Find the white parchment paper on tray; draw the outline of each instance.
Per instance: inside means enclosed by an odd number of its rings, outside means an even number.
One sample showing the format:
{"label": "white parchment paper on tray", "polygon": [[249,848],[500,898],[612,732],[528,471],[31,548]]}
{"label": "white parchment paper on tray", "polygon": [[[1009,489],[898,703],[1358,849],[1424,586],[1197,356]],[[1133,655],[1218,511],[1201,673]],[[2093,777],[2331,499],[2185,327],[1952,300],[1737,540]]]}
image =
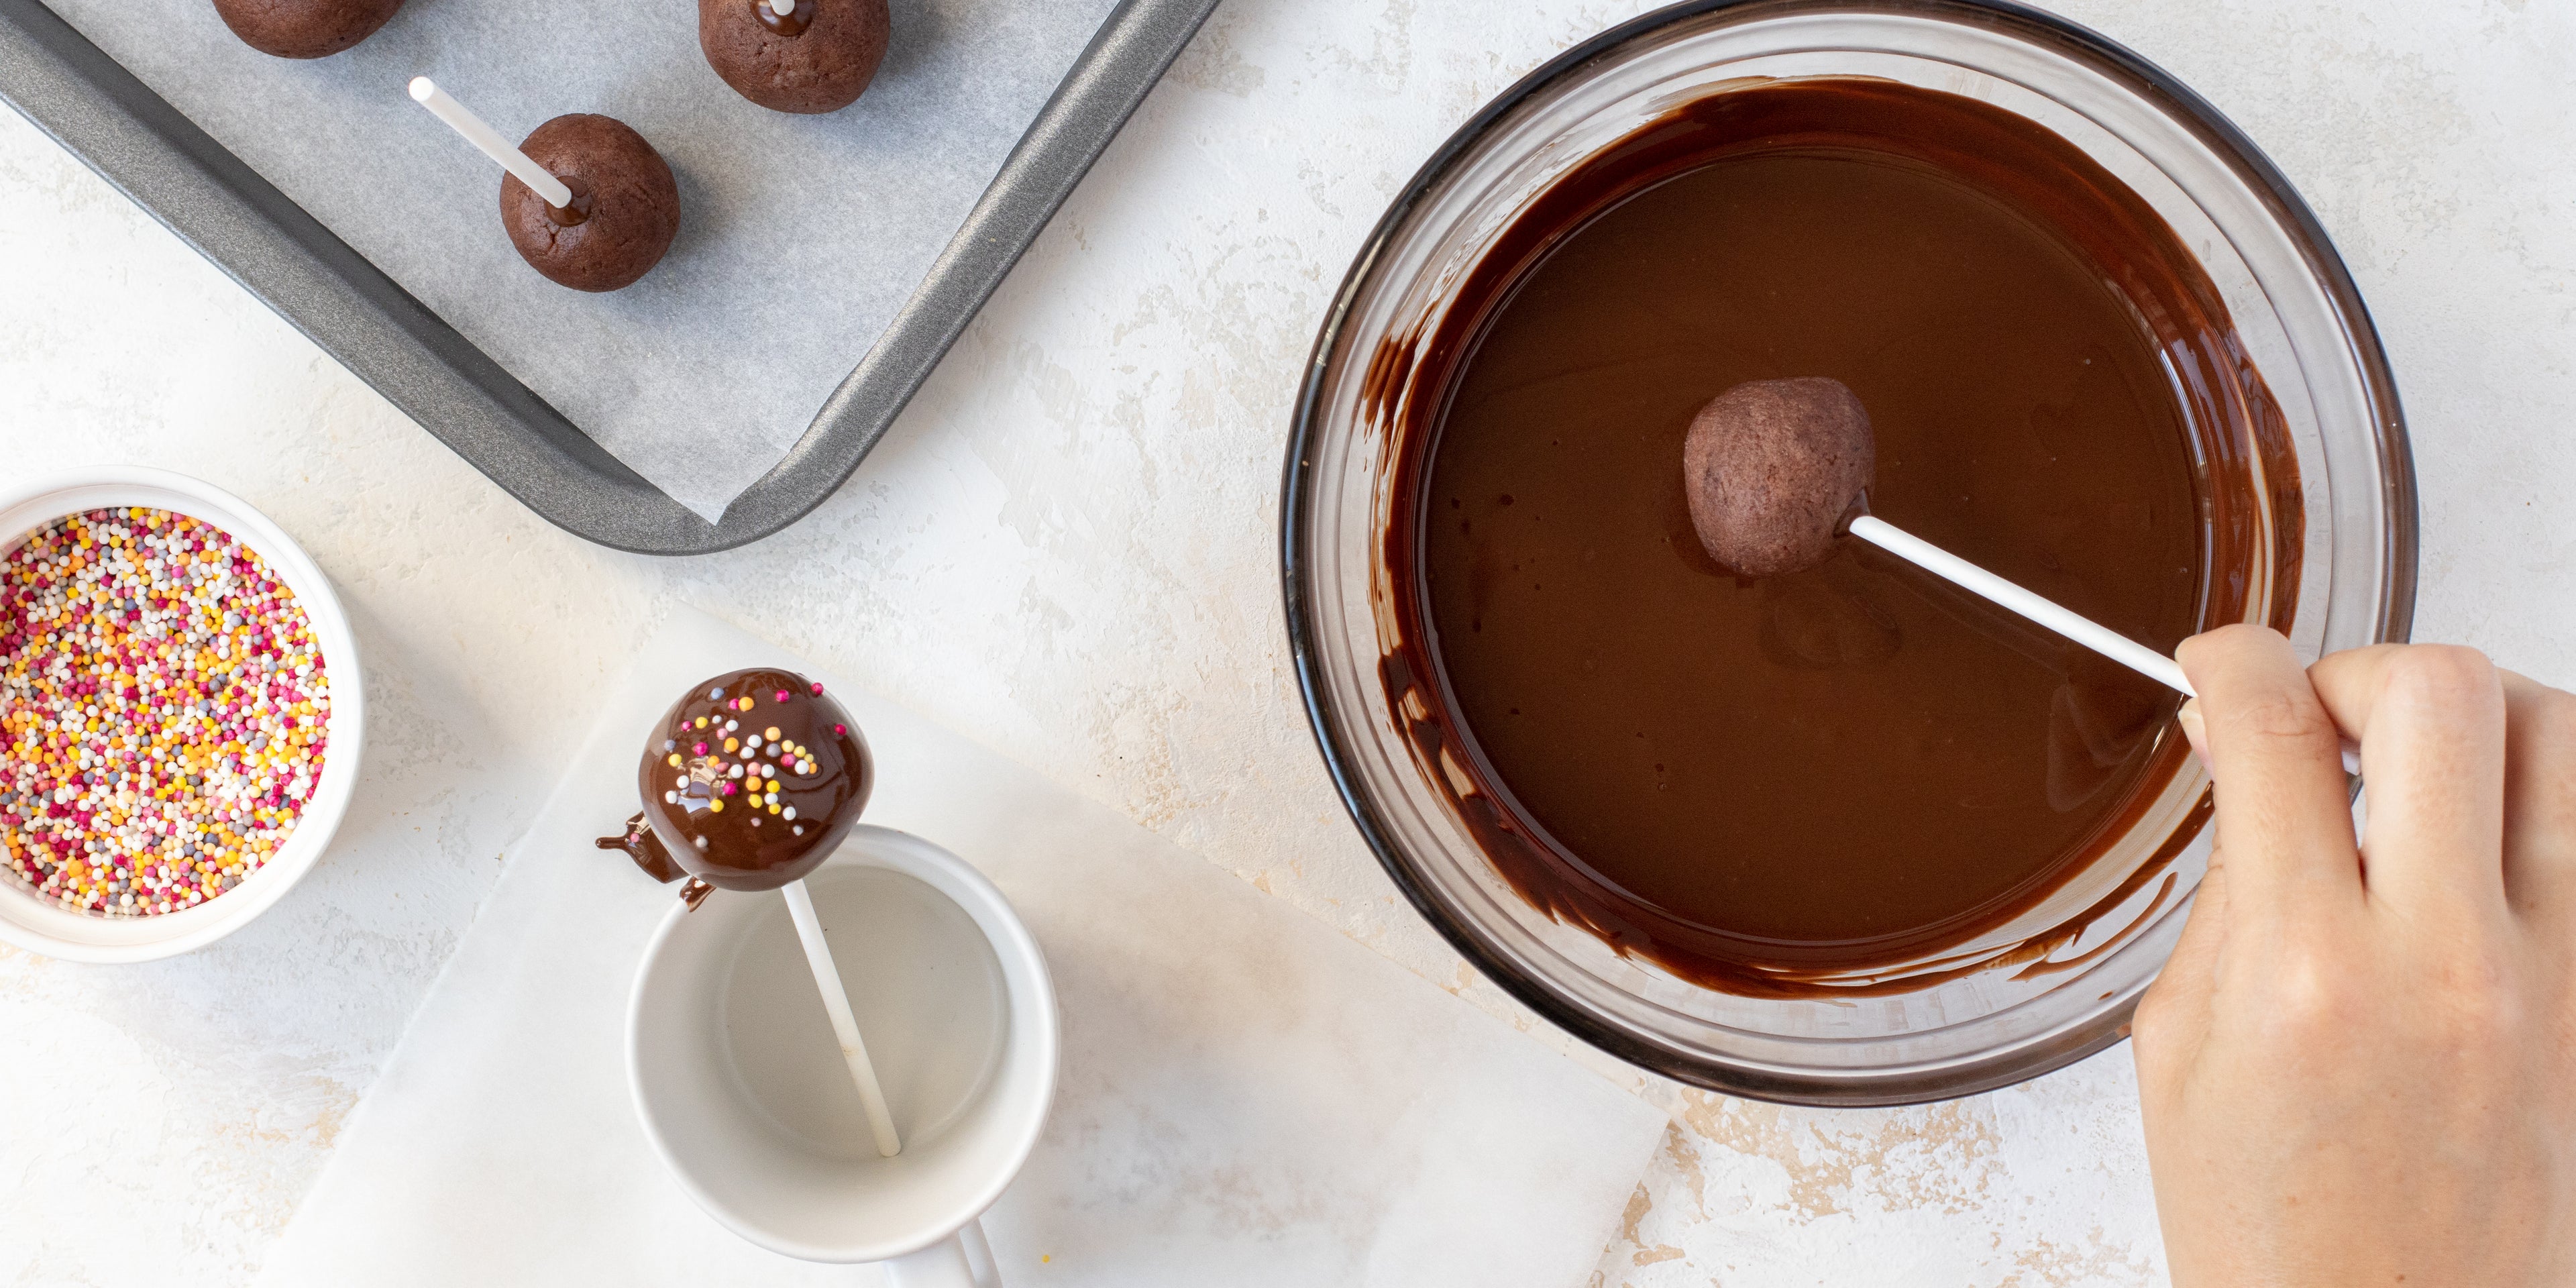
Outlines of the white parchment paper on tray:
{"label": "white parchment paper on tray", "polygon": [[709,618],[681,611],[644,649],[531,829],[263,1268],[264,1287],[881,1283],[876,1268],[810,1266],[752,1247],[694,1208],[643,1139],[624,1078],[625,1005],[644,945],[675,895],[592,843],[636,809],[634,755],[671,698],[709,673],[776,664],[820,677],[862,724],[880,773],[865,819],[918,834],[975,863],[1009,897],[1045,952],[1063,1010],[1063,1070],[1045,1134],[1024,1171],[984,1220],[1009,1284],[1107,1288],[1576,1288],[1592,1270],[1665,1125],[1663,1115],[1565,1058],[1222,870],[1009,760]]}
{"label": "white parchment paper on tray", "polygon": [[[46,0],[64,18],[639,473],[709,520],[778,461],[899,311],[1116,0],[892,0],[892,47],[871,89],[850,109],[816,118],[775,113],[742,100],[703,61],[693,0],[414,0],[357,49],[311,63],[276,59],[242,45],[204,0]],[[674,168],[683,200],[683,226],[670,256],[639,284],[604,296],[565,290],[536,275],[512,250],[497,214],[501,171],[405,96],[415,74],[428,74],[513,141],[556,115],[588,111],[617,117],[642,133]]]}

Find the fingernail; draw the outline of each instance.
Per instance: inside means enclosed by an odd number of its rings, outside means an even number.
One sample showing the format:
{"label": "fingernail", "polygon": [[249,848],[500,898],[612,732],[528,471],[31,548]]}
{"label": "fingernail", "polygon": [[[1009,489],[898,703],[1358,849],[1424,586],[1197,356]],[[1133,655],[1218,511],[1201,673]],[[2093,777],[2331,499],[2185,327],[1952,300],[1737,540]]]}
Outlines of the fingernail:
{"label": "fingernail", "polygon": [[2180,708],[2176,718],[2192,751],[2206,766],[2208,762],[2205,739],[2205,728],[2203,718],[2196,698],[2187,700]]}

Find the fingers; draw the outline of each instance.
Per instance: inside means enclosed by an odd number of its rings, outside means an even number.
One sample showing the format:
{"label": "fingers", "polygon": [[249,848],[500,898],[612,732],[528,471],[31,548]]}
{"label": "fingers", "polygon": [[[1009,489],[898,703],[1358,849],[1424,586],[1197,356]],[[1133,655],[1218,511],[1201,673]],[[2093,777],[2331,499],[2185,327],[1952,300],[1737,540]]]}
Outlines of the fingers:
{"label": "fingers", "polygon": [[2198,693],[2203,753],[2215,783],[2217,848],[2227,856],[2232,904],[2251,924],[2271,924],[2359,909],[2361,891],[2337,729],[2310,684],[2306,669],[2283,636],[2263,628],[2238,624],[2186,640],[2176,654]]}
{"label": "fingers", "polygon": [[2337,723],[2360,739],[2369,821],[2364,853],[2365,884],[2371,901],[2415,912],[2441,910],[2501,915],[2505,907],[2503,862],[2507,713],[2500,674],[2480,652],[2455,645],[2379,646],[2330,655],[2309,670],[2316,694]]}
{"label": "fingers", "polygon": [[2563,924],[2576,920],[2576,696],[2538,683],[2509,671],[2500,671],[2506,707],[2504,877],[2509,906],[2526,917],[2548,918]]}

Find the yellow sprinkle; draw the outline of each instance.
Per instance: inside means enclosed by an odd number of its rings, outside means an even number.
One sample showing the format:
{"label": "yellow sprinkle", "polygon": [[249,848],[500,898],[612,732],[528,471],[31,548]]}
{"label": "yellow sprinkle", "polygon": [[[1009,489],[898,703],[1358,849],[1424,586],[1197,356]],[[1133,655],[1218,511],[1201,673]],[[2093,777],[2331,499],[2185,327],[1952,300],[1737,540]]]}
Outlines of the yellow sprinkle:
{"label": "yellow sprinkle", "polygon": [[779,813],[781,808],[776,802],[774,797],[771,797],[767,806],[768,812],[774,815]]}
{"label": "yellow sprinkle", "polygon": [[724,807],[721,800],[711,800],[709,803],[709,808],[711,812],[722,812]]}
{"label": "yellow sprinkle", "polygon": [[764,729],[763,738],[774,742],[780,738],[780,730],[775,726]]}
{"label": "yellow sprinkle", "polygon": [[728,753],[735,752],[739,746],[739,740],[734,738],[727,738],[723,745],[723,750]]}
{"label": "yellow sprinkle", "polygon": [[702,729],[708,726],[708,718],[704,717],[700,717],[695,720],[695,727]]}
{"label": "yellow sprinkle", "polygon": [[683,765],[683,759],[678,753],[672,753],[667,758],[668,763],[673,767],[677,767]]}
{"label": "yellow sprinkle", "polygon": [[754,701],[751,697],[746,695],[739,700],[738,705],[741,710],[747,711],[753,708]]}

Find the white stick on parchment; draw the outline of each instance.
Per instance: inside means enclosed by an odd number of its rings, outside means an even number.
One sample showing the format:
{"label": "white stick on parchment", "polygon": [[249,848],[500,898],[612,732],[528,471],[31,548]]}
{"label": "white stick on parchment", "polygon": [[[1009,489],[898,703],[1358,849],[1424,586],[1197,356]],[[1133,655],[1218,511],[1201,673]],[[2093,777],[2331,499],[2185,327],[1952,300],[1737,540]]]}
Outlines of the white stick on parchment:
{"label": "white stick on parchment", "polygon": [[424,76],[419,76],[409,83],[410,96],[484,153],[512,173],[550,205],[560,210],[571,205],[574,199],[570,188],[496,133],[487,124]]}

